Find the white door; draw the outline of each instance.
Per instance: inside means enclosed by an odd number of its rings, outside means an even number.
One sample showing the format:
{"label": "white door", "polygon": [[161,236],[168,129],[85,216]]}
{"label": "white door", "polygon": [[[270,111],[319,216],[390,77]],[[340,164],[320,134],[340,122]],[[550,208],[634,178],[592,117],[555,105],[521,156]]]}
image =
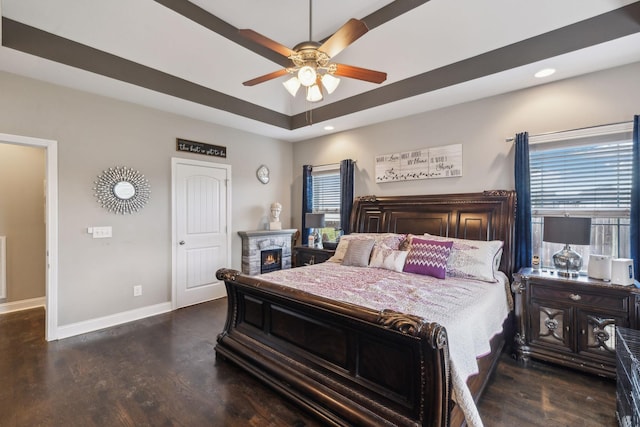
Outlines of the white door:
{"label": "white door", "polygon": [[174,241],[174,283],[175,309],[226,296],[224,283],[216,279],[215,274],[219,268],[230,267],[230,240],[228,231],[230,227],[230,166],[205,162],[182,159],[173,159]]}

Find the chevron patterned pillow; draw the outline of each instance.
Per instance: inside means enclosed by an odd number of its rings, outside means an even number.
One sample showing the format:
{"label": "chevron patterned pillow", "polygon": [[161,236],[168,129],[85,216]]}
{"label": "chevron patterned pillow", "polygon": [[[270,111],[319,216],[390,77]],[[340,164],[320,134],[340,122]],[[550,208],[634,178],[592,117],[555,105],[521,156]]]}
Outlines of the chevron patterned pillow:
{"label": "chevron patterned pillow", "polygon": [[403,271],[418,274],[426,275],[441,279],[445,279],[447,261],[451,252],[452,242],[446,242],[420,239],[413,237],[411,244],[411,248],[405,262]]}

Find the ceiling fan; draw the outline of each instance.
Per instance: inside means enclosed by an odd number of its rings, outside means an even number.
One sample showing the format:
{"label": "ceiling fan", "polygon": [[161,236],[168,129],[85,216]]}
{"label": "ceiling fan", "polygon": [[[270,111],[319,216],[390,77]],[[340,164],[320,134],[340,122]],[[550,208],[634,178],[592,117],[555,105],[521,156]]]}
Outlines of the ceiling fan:
{"label": "ceiling fan", "polygon": [[300,86],[304,86],[307,92],[306,99],[311,102],[317,102],[323,99],[323,89],[330,94],[336,89],[340,81],[336,76],[351,78],[380,84],[386,80],[386,73],[358,67],[330,62],[332,58],[367,32],[368,28],[364,22],[353,18],[346,23],[323,43],[312,41],[312,0],[309,0],[309,40],[298,44],[292,49],[270,39],[250,29],[242,29],[238,32],[244,37],[269,49],[291,60],[291,66],[244,82],[244,86],[252,86],[289,74],[294,75],[282,84],[294,98]]}

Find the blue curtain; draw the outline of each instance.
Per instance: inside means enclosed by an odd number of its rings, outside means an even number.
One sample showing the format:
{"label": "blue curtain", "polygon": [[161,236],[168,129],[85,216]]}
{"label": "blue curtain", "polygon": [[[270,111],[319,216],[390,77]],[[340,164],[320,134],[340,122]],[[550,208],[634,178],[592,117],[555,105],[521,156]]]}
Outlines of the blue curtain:
{"label": "blue curtain", "polygon": [[313,200],[313,196],[312,167],[311,165],[303,165],[303,188],[302,211],[302,219],[301,242],[302,245],[308,245],[309,230],[306,226],[305,213],[312,213]]}
{"label": "blue curtain", "polygon": [[515,254],[514,261],[514,271],[516,272],[521,268],[530,266],[532,258],[532,225],[530,179],[529,150],[528,133],[524,132],[516,134],[515,141],[515,186],[517,201],[515,224],[514,249]]}
{"label": "blue curtain", "polygon": [[343,234],[350,234],[350,220],[354,196],[354,161],[350,159],[341,160],[340,166],[341,184],[341,228]]}
{"label": "blue curtain", "polygon": [[632,181],[631,200],[630,223],[630,233],[631,257],[634,261],[634,273],[636,278],[640,277],[639,265],[640,253],[640,147],[640,115],[634,115],[633,134]]}

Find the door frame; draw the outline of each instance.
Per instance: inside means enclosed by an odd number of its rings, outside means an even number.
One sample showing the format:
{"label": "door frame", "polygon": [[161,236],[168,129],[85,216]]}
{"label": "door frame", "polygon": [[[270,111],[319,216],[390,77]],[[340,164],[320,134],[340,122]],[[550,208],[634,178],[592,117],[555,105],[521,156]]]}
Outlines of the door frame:
{"label": "door frame", "polygon": [[46,186],[45,190],[46,204],[45,208],[46,222],[45,226],[46,240],[45,246],[47,257],[45,294],[45,340],[50,341],[58,339],[58,210],[58,178],[57,141],[39,138],[0,133],[0,142],[40,148],[45,148],[45,168]]}
{"label": "door frame", "polygon": [[232,223],[231,192],[232,194],[231,165],[183,158],[172,157],[171,162],[171,210],[172,232],[171,240],[172,246],[172,287],[171,298],[172,310],[177,310],[177,247],[178,243],[177,232],[177,211],[176,188],[177,167],[180,164],[220,169],[225,169],[227,173],[226,204],[226,224],[227,266],[231,267],[231,247],[232,241],[231,237]]}

